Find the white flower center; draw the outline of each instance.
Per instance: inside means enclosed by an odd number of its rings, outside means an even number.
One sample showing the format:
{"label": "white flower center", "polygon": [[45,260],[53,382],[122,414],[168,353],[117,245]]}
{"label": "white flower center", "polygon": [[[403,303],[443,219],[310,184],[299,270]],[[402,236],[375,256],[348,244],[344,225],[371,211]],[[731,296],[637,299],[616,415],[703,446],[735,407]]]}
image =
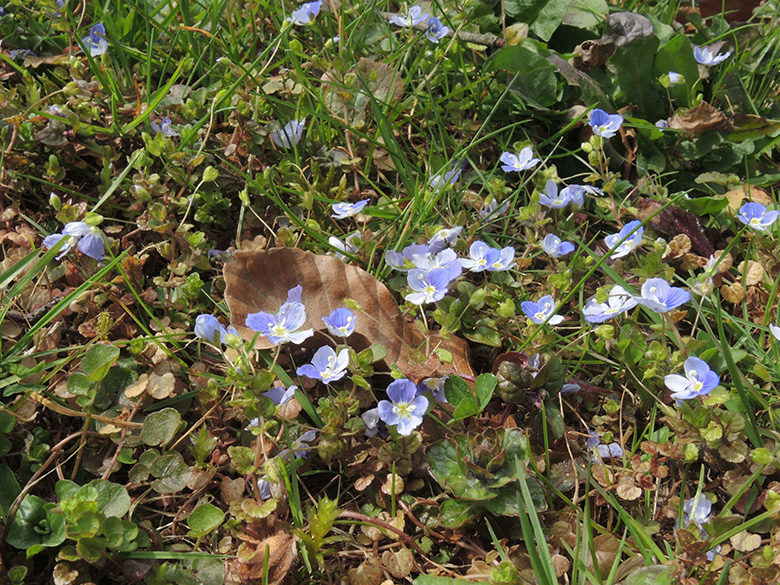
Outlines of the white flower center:
{"label": "white flower center", "polygon": [[409,402],[402,402],[400,403],[395,403],[393,407],[393,412],[398,415],[402,418],[409,418],[413,414],[416,409],[415,405]]}

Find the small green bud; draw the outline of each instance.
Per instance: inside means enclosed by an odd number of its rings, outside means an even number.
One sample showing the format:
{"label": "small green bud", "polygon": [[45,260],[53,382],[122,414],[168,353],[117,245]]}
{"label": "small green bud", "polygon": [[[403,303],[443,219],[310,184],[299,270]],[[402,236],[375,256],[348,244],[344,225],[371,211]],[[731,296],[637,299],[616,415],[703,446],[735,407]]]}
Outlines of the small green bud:
{"label": "small green bud", "polygon": [[212,182],[216,180],[219,176],[219,172],[214,166],[208,166],[204,169],[202,178],[204,182]]}
{"label": "small green bud", "polygon": [[61,201],[58,195],[51,191],[50,195],[49,202],[52,207],[55,211],[60,211],[62,206]]}
{"label": "small green bud", "polygon": [[596,328],[594,332],[599,338],[605,340],[609,340],[614,339],[615,333],[615,326],[607,324],[603,324]]}

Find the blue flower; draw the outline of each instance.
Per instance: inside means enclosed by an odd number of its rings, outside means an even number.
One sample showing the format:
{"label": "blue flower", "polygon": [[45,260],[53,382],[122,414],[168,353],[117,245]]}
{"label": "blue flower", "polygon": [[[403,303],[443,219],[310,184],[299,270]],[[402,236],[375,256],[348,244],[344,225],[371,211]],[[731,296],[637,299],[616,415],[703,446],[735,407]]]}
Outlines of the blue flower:
{"label": "blue flower", "polygon": [[215,316],[207,314],[201,314],[196,319],[194,329],[195,336],[214,344],[224,343],[226,335],[239,335],[237,330],[231,326],[226,328],[217,320]]}
{"label": "blue flower", "polygon": [[536,302],[528,301],[521,302],[521,308],[527,317],[533,322],[540,325],[546,321],[551,325],[557,325],[563,321],[563,316],[555,315],[556,307],[555,301],[551,295],[545,295]]}
{"label": "blue flower", "polygon": [[341,202],[332,205],[333,214],[330,216],[336,219],[344,219],[356,215],[369,203],[370,199],[365,199],[355,203]]}
{"label": "blue flower", "polygon": [[747,202],[740,209],[737,218],[742,223],[759,231],[766,231],[766,229],[776,222],[780,214],[777,210],[769,211],[765,205],[755,202]]}
{"label": "blue flower", "polygon": [[380,433],[379,425],[380,419],[378,406],[363,413],[361,416],[365,426],[365,435],[368,437],[373,437]]}
{"label": "blue flower", "polygon": [[294,147],[301,140],[307,117],[303,117],[305,118],[292,120],[286,124],[279,130],[271,132],[268,136],[277,147],[289,149]]}
{"label": "blue flower", "polygon": [[428,400],[423,396],[418,396],[415,384],[406,379],[399,379],[391,383],[386,390],[390,400],[381,400],[378,404],[379,416],[387,425],[396,426],[399,434],[403,436],[407,436],[422,423],[422,418],[428,407]]}
{"label": "blue flower", "polygon": [[673,87],[677,85],[681,84],[685,82],[684,76],[678,73],[670,70],[667,74],[668,80],[668,87]]}
{"label": "blue flower", "polygon": [[415,5],[410,8],[406,16],[402,16],[399,14],[392,17],[389,21],[392,24],[399,26],[408,28],[425,23],[430,19],[430,15],[422,12],[422,7]]}
{"label": "blue flower", "polygon": [[428,242],[429,249],[428,251],[432,253],[437,253],[444,249],[445,247],[453,245],[459,236],[463,228],[462,226],[456,226],[452,228],[443,228],[438,230]]}
{"label": "blue flower", "polygon": [[500,158],[500,162],[504,163],[501,169],[505,172],[521,172],[534,167],[540,162],[540,159],[533,157],[533,152],[530,146],[526,146],[517,155],[510,152],[503,152]]}
{"label": "blue flower", "polygon": [[719,377],[716,373],[712,371],[707,363],[699,358],[693,357],[689,357],[684,364],[684,370],[685,376],[677,374],[671,374],[664,377],[664,384],[673,392],[671,398],[678,400],[685,400],[708,394],[719,384]]}
{"label": "blue flower", "polygon": [[672,310],[684,304],[689,301],[691,297],[690,292],[684,289],[676,287],[671,287],[669,283],[662,278],[650,278],[642,284],[640,296],[634,296],[637,302],[655,312],[664,313]]}
{"label": "blue flower", "polygon": [[[503,204],[499,205],[496,199],[492,199],[489,203],[485,205],[479,210],[478,215],[480,219],[484,220],[502,215],[508,211],[511,202],[508,198]],[[484,231],[493,227],[491,226],[486,226],[483,230]]]}
{"label": "blue flower", "polygon": [[430,246],[426,244],[412,244],[404,248],[400,253],[392,250],[387,250],[384,255],[384,259],[387,264],[393,268],[400,271],[407,271],[416,267],[413,258],[419,255],[424,255],[431,252]]}
{"label": "blue flower", "polygon": [[575,250],[575,245],[568,241],[562,241],[559,237],[554,234],[548,234],[544,239],[542,243],[542,248],[546,253],[555,258],[560,258],[567,255]]}
{"label": "blue flower", "polygon": [[284,449],[279,453],[279,457],[285,461],[289,459],[290,452],[294,453],[296,458],[307,458],[310,452],[309,443],[311,442],[316,438],[318,430],[314,429],[305,432],[292,443],[291,449]]}
{"label": "blue flower", "polygon": [[770,324],[769,327],[770,331],[775,338],[779,341],[780,341],[780,326],[774,324]]}
{"label": "blue flower", "polygon": [[171,125],[171,121],[169,117],[164,117],[159,123],[155,122],[151,122],[150,125],[151,129],[156,133],[161,133],[167,137],[176,137],[180,135],[176,131],[172,129]]}
{"label": "blue flower", "polygon": [[448,248],[436,253],[429,253],[413,256],[413,261],[415,268],[427,272],[438,269],[446,269],[449,282],[461,276],[463,269],[454,250]]}
{"label": "blue flower", "polygon": [[610,249],[614,248],[611,255],[612,260],[624,257],[641,244],[644,231],[640,220],[634,220],[624,225],[622,229],[617,233],[606,236],[604,241]]}
{"label": "blue flower", "polygon": [[427,27],[426,36],[430,41],[438,44],[439,40],[440,40],[448,35],[450,31],[449,27],[445,26],[438,18],[432,17],[428,20]]}
{"label": "blue flower", "polygon": [[656,121],[655,126],[660,129],[670,128],[669,127],[669,125],[668,120],[664,119],[658,119],[660,120]]}
{"label": "blue flower", "polygon": [[458,179],[462,171],[462,166],[458,163],[453,163],[452,169],[443,173],[439,173],[429,178],[428,187],[435,193],[440,191],[449,185],[454,184]]}
{"label": "blue flower", "polygon": [[635,307],[638,303],[637,300],[620,285],[614,285],[609,292],[607,300],[603,303],[599,303],[595,296],[590,298],[583,308],[583,313],[587,321],[591,323],[601,323]]}
{"label": "blue flower", "polygon": [[405,299],[413,304],[420,305],[439,301],[446,295],[448,286],[451,281],[450,276],[451,273],[449,268],[440,268],[429,271],[414,269],[409,271],[407,277],[407,282],[409,286],[414,292],[405,296]]}
{"label": "blue flower", "polygon": [[99,56],[105,53],[108,49],[108,42],[105,37],[105,28],[102,23],[98,23],[91,28],[88,36],[82,38],[82,42],[89,54],[93,57]]}
{"label": "blue flower", "polygon": [[317,0],[315,1],[302,4],[300,8],[292,12],[291,16],[286,18],[286,21],[291,22],[295,25],[307,25],[313,23],[315,18],[321,10],[322,2],[321,0]]}
{"label": "blue flower", "polygon": [[354,332],[356,325],[356,317],[348,308],[337,308],[327,317],[321,317],[331,335],[343,337],[348,337]]}
{"label": "blue flower", "polygon": [[344,348],[337,354],[334,349],[329,346],[322,346],[314,355],[310,364],[306,364],[297,368],[296,373],[300,376],[306,376],[313,379],[321,379],[325,384],[339,380],[346,375],[349,362],[349,352],[348,348]]}
{"label": "blue flower", "polygon": [[500,249],[492,248],[482,241],[478,240],[473,242],[469,249],[470,258],[458,260],[463,267],[473,272],[492,271],[504,271],[510,269],[514,262],[515,249],[511,247]]}
{"label": "blue flower", "polygon": [[598,434],[593,431],[589,431],[589,437],[587,441],[587,448],[592,452],[591,460],[596,463],[609,459],[609,460],[623,457],[623,450],[619,443],[614,442],[608,445],[604,444]]}
{"label": "blue flower", "polygon": [[697,62],[706,66],[713,66],[721,63],[731,56],[731,51],[727,51],[726,53],[716,56],[709,48],[696,46],[694,48],[694,56]]}
{"label": "blue flower", "polygon": [[624,120],[620,114],[610,115],[604,110],[596,108],[591,112],[589,124],[595,134],[604,138],[610,138],[616,134]]}
{"label": "blue flower", "polygon": [[14,60],[20,57],[24,58],[31,57],[37,57],[36,53],[28,49],[14,49],[9,52],[10,59]]}
{"label": "blue flower", "polygon": [[54,247],[63,237],[71,237],[70,241],[66,243],[60,254],[57,258],[60,259],[68,252],[76,241],[78,250],[83,254],[99,261],[102,260],[105,254],[105,248],[104,237],[101,230],[96,226],[92,226],[82,222],[70,222],[64,226],[61,234],[53,234],[45,238],[43,242],[43,246],[48,249]]}
{"label": "blue flower", "polygon": [[442,377],[431,377],[423,379],[417,384],[416,388],[418,397],[426,392],[430,392],[438,402],[444,403],[448,403],[444,391],[446,381],[448,376]]}
{"label": "blue flower", "polygon": [[359,251],[359,246],[362,241],[362,236],[360,232],[354,232],[345,238],[344,242],[333,236],[331,236],[327,239],[329,244],[338,251],[333,253],[333,256],[338,259],[344,261],[348,261],[346,254],[356,255]]}
{"label": "blue flower", "polygon": [[557,209],[561,209],[567,206],[571,202],[569,190],[565,189],[559,192],[558,185],[550,178],[545,185],[545,192],[540,194],[539,201],[541,205]]}
{"label": "blue flower", "polygon": [[282,386],[275,386],[261,394],[270,399],[275,405],[280,406],[286,403],[291,399],[292,399],[298,387],[293,385],[286,389]]}
{"label": "blue flower", "polygon": [[245,322],[247,327],[267,338],[274,346],[288,341],[298,345],[314,334],[313,329],[298,331],[303,325],[306,320],[306,310],[301,301],[302,287],[299,285],[288,291],[287,300],[274,315],[262,311],[255,313],[248,314]]}

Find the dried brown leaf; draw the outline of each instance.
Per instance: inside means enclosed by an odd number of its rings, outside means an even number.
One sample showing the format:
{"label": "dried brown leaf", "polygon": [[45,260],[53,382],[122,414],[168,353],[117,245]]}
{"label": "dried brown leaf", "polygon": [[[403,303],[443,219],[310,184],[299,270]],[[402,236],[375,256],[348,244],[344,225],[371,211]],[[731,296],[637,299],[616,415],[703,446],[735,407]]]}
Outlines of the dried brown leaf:
{"label": "dried brown leaf", "polygon": [[616,487],[617,496],[624,500],[631,501],[635,500],[640,497],[642,493],[642,489],[636,485],[636,481],[631,476],[624,476],[619,482]]}
{"label": "dried brown leaf", "polygon": [[753,286],[762,282],[765,274],[763,266],[759,263],[750,259],[746,264],[744,261],[739,264],[737,268],[738,273],[744,276],[743,283],[746,286]]}
{"label": "dried brown leaf", "polygon": [[731,537],[730,542],[735,549],[741,552],[749,552],[757,549],[761,544],[761,539],[760,535],[750,533],[746,531],[743,531]]}
{"label": "dried brown leaf", "polygon": [[220,484],[220,492],[223,503],[228,504],[242,497],[245,489],[245,480],[242,478],[232,479],[224,475]]}
{"label": "dried brown leaf", "polygon": [[347,576],[350,585],[380,585],[385,577],[381,567],[374,559],[368,559],[355,568],[349,570]]}
{"label": "dried brown leaf", "polygon": [[146,389],[149,394],[156,399],[164,399],[170,397],[173,392],[175,384],[175,380],[174,376],[170,371],[162,375],[152,374],[149,376],[148,385]]}
{"label": "dried brown leaf", "polygon": [[728,209],[733,213],[737,213],[745,200],[750,201],[757,202],[767,206],[773,204],[773,200],[770,194],[766,190],[743,183],[742,187],[728,191],[725,196],[729,202]]}
{"label": "dried brown leaf", "polygon": [[[268,251],[238,251],[223,269],[226,284],[225,297],[231,312],[231,323],[246,340],[252,339],[257,334],[245,326],[247,314],[262,311],[273,313],[286,301],[288,291],[298,285],[302,286],[302,301],[306,307],[307,321],[303,328],[325,329],[322,317],[327,316],[336,308],[345,307],[344,299],[353,299],[361,306],[362,312],[358,315],[356,330],[346,342],[358,352],[376,343],[383,345],[387,351],[385,362],[389,364],[395,363],[414,383],[425,377],[438,376],[456,373],[473,377],[466,340],[453,336],[446,340],[432,333],[427,339],[412,323],[405,320],[392,293],[379,281],[361,268],[347,264],[331,256],[317,255],[295,248],[275,248]],[[434,351],[439,348],[447,350],[453,357],[452,363],[442,363]],[[268,349],[273,346],[264,338],[259,336],[254,345],[259,349]],[[419,347],[427,360],[422,368],[415,358]]]}
{"label": "dried brown leaf", "polygon": [[399,579],[405,578],[410,574],[414,566],[414,556],[411,550],[405,547],[403,547],[396,551],[385,551],[382,556],[382,563],[391,575]]}
{"label": "dried brown leaf", "polygon": [[735,304],[740,304],[745,297],[745,288],[740,283],[736,282],[729,285],[723,284],[720,289],[720,292],[724,299],[729,302]]}
{"label": "dried brown leaf", "polygon": [[676,114],[669,119],[669,127],[672,129],[683,130],[688,138],[691,139],[704,132],[714,130],[722,130],[733,131],[735,127],[729,118],[721,111],[706,102],[702,102],[700,105],[681,114]]}

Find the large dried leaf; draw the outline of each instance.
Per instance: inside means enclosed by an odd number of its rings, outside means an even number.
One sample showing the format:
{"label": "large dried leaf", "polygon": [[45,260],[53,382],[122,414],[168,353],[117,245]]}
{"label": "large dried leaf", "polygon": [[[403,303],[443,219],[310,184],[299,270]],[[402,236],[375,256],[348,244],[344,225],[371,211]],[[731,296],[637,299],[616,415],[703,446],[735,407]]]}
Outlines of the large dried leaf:
{"label": "large dried leaf", "polygon": [[[247,314],[261,311],[273,313],[286,301],[288,290],[300,284],[302,288],[302,300],[306,308],[307,322],[303,328],[326,330],[321,317],[327,316],[335,309],[345,306],[344,299],[352,299],[361,305],[363,313],[359,314],[355,331],[346,341],[359,352],[373,344],[381,344],[387,351],[386,364],[395,363],[413,382],[425,377],[457,373],[461,375],[473,376],[468,357],[468,345],[464,340],[454,336],[445,340],[434,333],[426,338],[413,324],[404,318],[392,293],[379,281],[361,268],[347,264],[331,256],[317,255],[295,248],[276,248],[268,251],[242,251],[235,254],[232,261],[225,265],[224,272],[226,284],[225,297],[231,312],[231,321],[244,339],[252,339],[257,334],[245,326]],[[441,363],[437,354],[437,348],[452,353],[452,363]],[[264,338],[259,336],[254,346],[259,349],[268,349],[273,346]]]}
{"label": "large dried leaf", "polygon": [[699,106],[686,111],[681,114],[676,114],[669,119],[669,128],[677,130],[683,130],[690,140],[704,132],[714,130],[719,130],[734,131],[735,127],[729,118],[722,112],[706,102],[702,102]]}

